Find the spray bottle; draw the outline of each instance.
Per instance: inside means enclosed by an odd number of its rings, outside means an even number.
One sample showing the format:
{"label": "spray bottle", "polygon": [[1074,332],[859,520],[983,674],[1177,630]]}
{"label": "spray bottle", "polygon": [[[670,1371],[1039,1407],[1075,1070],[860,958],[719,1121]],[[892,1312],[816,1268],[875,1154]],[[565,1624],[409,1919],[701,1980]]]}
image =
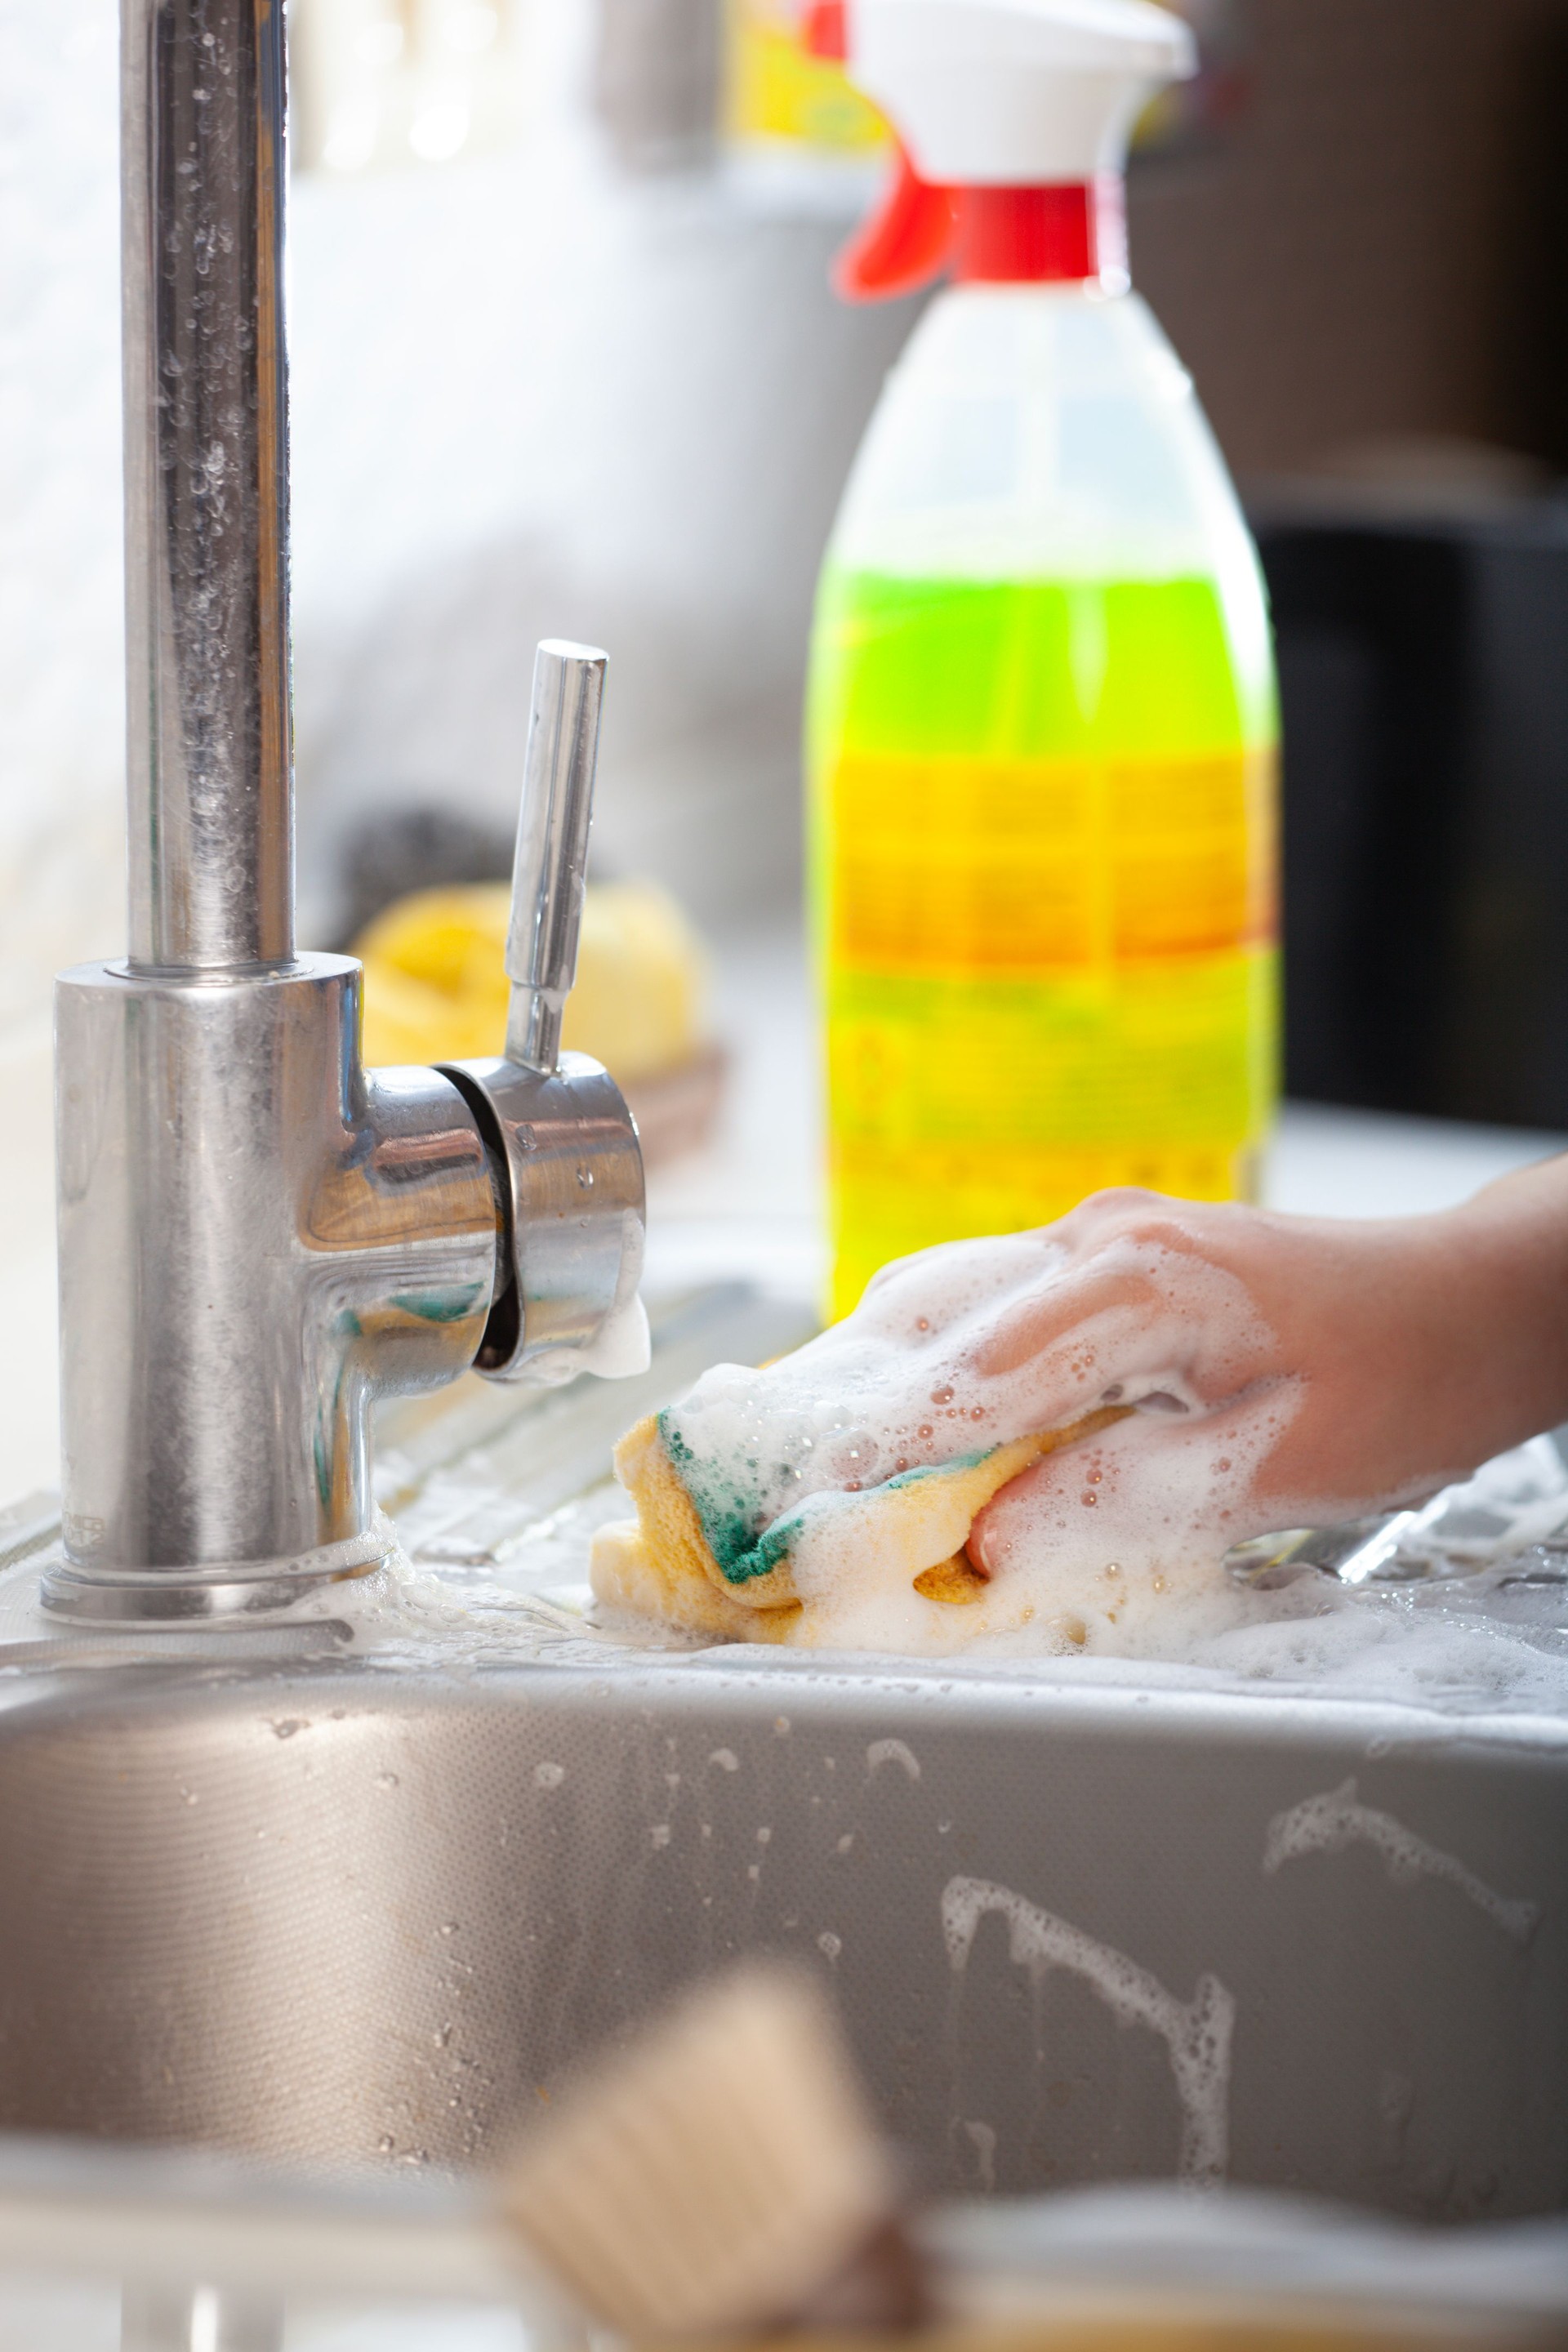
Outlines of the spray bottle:
{"label": "spray bottle", "polygon": [[850,299],[893,296],[950,273],[887,383],[844,495],[818,586],[806,718],[812,919],[826,1021],[835,1312],[847,1312],[879,1264],[933,1242],[1047,1223],[1096,1188],[1127,1182],[1205,1200],[1250,1192],[1276,1087],[1276,696],[1262,577],[1230,482],[1187,376],[1127,277],[1121,175],[1129,128],[1151,90],[1194,70],[1193,41],[1180,19],[1142,0],[830,0],[814,11],[813,37],[889,115],[900,144],[888,198],[839,259],[836,283]]}

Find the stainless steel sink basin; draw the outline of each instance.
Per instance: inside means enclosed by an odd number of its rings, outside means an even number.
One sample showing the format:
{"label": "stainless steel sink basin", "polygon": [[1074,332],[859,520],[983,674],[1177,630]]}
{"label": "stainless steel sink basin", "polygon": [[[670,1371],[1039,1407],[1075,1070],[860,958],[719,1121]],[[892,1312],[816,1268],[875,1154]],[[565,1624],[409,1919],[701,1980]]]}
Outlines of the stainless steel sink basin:
{"label": "stainless steel sink basin", "polygon": [[[597,1648],[568,1612],[526,1600],[517,1623],[353,1625],[354,1610],[279,1631],[68,1640],[15,1604],[37,1564],[0,1575],[0,2127],[190,2142],[325,2162],[481,2165],[583,2048],[624,2027],[675,1984],[752,1946],[794,1951],[832,1979],[881,2113],[933,2188],[1005,2190],[1137,2175],[1276,2184],[1432,2217],[1528,2214],[1568,2204],[1568,1720],[1446,1718],[1390,1704],[1097,1684],[1063,1666],[1037,1675],[815,1661],[783,1653],[637,1654]],[[417,1570],[537,1594],[574,1570],[555,1515],[603,1478],[614,1433],[719,1356],[755,1361],[804,1336],[801,1309],[720,1291],[663,1313],[646,1381],[554,1391],[530,1407],[478,1383],[408,1408],[382,1433],[386,1490]],[[47,1539],[46,1509],[0,1538],[0,1561]]]}
{"label": "stainless steel sink basin", "polygon": [[1523,1724],[1510,1738],[1447,1737],[1396,1709],[1029,1684],[742,1659],[731,1651],[604,1670],[580,1662],[440,1672],[344,1664],[25,1677],[0,1711],[0,1882],[9,1893],[0,1958],[0,2126],[205,2142],[282,2156],[461,2167],[481,2162],[584,2046],[613,2033],[680,1980],[747,1947],[793,1950],[832,1976],[884,2117],[935,2185],[1009,2189],[1181,2170],[1321,2191],[1409,2212],[1455,2217],[1552,2210],[1568,2189],[1568,1758],[1563,1738]]}

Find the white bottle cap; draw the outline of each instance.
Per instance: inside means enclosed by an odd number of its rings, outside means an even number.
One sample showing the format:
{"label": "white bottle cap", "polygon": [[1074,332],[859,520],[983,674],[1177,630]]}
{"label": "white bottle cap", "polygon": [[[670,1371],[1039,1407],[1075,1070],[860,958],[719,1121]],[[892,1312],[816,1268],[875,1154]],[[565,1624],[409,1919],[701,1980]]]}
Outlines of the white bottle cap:
{"label": "white bottle cap", "polygon": [[1131,125],[1152,89],[1196,71],[1195,44],[1184,21],[1149,0],[850,0],[845,13],[848,76],[889,116],[921,179],[936,184],[1036,186],[1084,182],[1121,168]]}

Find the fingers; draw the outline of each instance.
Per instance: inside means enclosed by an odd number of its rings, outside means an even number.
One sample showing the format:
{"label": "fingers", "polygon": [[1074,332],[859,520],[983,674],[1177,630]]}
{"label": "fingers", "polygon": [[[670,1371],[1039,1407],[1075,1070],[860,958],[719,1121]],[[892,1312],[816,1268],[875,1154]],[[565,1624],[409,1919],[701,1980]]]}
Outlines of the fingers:
{"label": "fingers", "polygon": [[1067,1259],[1050,1227],[935,1246],[886,1265],[871,1278],[855,1317],[864,1328],[917,1341],[961,1327],[984,1312],[988,1304],[1045,1278]]}
{"label": "fingers", "polygon": [[1122,1383],[1171,1374],[1174,1386],[1206,1404],[1215,1404],[1280,1369],[1279,1335],[1261,1312],[1251,1284],[1172,1220],[1141,1217],[1131,1223],[1112,1217],[1100,1238],[1062,1271],[999,1309],[988,1328],[973,1345],[965,1364],[982,1377],[1001,1379],[1021,1372],[1052,1405],[1118,1401]]}
{"label": "fingers", "polygon": [[1290,1383],[1279,1383],[1179,1425],[1139,1414],[1101,1435],[1049,1455],[1003,1487],[975,1517],[966,1548],[973,1563],[993,1579],[1005,1574],[1010,1560],[1093,1552],[1132,1568],[1168,1550],[1191,1549],[1215,1558],[1233,1542],[1279,1523],[1258,1488],[1258,1471],[1297,1410],[1300,1393]]}
{"label": "fingers", "polygon": [[1092,1441],[1046,1458],[1010,1482],[976,1515],[965,1549],[973,1564],[989,1578],[1003,1574],[1022,1537],[1026,1542],[1067,1536],[1074,1517],[1072,1498],[1077,1495],[1079,1513],[1098,1508],[1105,1477],[1105,1450]]}
{"label": "fingers", "polygon": [[1071,1337],[1080,1337],[1086,1365],[1096,1354],[1092,1326],[1097,1319],[1122,1309],[1134,1317],[1154,1313],[1164,1304],[1159,1289],[1148,1273],[1122,1266],[1091,1265],[1084,1272],[1068,1276],[1005,1311],[973,1351],[973,1368],[984,1377],[1001,1377],[1015,1371]]}

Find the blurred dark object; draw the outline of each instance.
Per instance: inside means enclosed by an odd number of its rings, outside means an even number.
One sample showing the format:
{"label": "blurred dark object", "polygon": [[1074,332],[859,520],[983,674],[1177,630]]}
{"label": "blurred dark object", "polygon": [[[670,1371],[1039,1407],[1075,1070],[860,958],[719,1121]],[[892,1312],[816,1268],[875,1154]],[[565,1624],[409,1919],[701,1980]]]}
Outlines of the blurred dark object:
{"label": "blurred dark object", "polygon": [[512,872],[514,844],[510,832],[440,808],[422,806],[387,812],[356,828],[343,844],[341,860],[342,918],[337,933],[345,948],[385,907],[412,891],[473,882],[509,882]]}
{"label": "blurred dark object", "polygon": [[1137,156],[1191,156],[1209,151],[1233,130],[1250,96],[1248,22],[1244,0],[1165,0],[1188,25],[1198,42],[1198,68],[1191,79],[1169,85],[1147,103],[1133,133],[1132,152]]}
{"label": "blurred dark object", "polygon": [[1535,457],[1461,436],[1406,432],[1370,436],[1332,446],[1296,475],[1254,490],[1254,503],[1269,511],[1323,516],[1339,520],[1401,520],[1429,523],[1501,517],[1559,487],[1552,468]]}
{"label": "blurred dark object", "polygon": [[599,0],[599,25],[594,81],[594,106],[620,163],[637,173],[700,168],[712,161],[716,149],[721,71],[722,0]]}
{"label": "blurred dark object", "polygon": [[1462,436],[1519,448],[1568,471],[1568,309],[1559,292],[1568,275],[1568,0],[1242,0],[1229,44],[1237,102],[1203,142],[1135,156],[1128,190],[1132,275],[1187,364],[1232,467],[1246,476],[1296,471],[1330,447],[1391,433]]}
{"label": "blurred dark object", "polygon": [[1278,631],[1283,721],[1287,1088],[1293,1095],[1345,1105],[1550,1129],[1568,1129],[1568,499],[1486,499],[1471,484],[1423,515],[1400,512],[1397,480],[1378,499],[1320,491],[1323,510],[1254,514]]}

